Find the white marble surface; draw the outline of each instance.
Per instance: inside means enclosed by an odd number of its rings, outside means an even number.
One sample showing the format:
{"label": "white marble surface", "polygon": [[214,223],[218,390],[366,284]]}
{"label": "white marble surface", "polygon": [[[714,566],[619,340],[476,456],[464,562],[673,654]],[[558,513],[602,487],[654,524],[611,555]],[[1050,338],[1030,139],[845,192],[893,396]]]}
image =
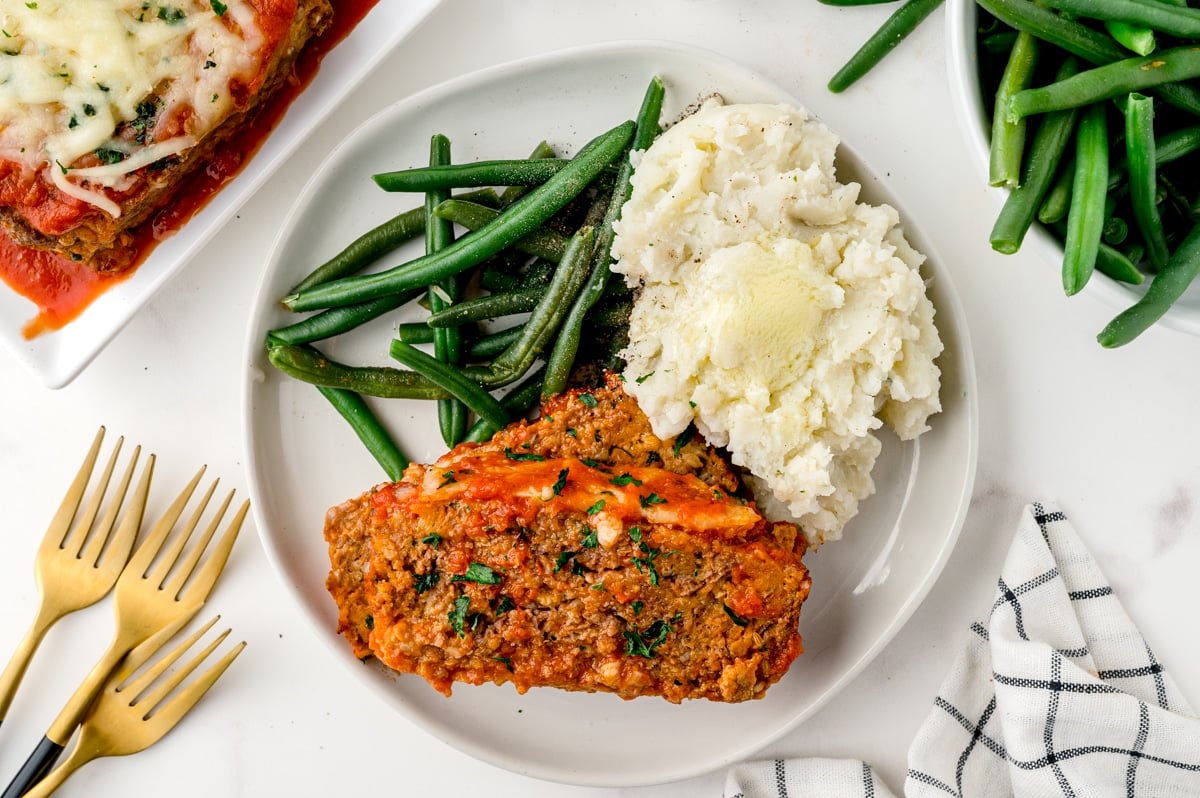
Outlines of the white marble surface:
{"label": "white marble surface", "polygon": [[[1114,312],[1089,294],[1063,299],[1054,267],[1031,256],[1004,257],[991,253],[986,238],[996,209],[954,125],[946,81],[941,10],[868,79],[839,97],[824,91],[829,74],[888,13],[888,7],[837,9],[809,0],[613,0],[609,3],[447,0],[242,211],[234,222],[138,316],[75,383],[52,392],[13,362],[0,360],[0,496],[5,510],[0,541],[0,650],[6,657],[32,616],[35,600],[31,563],[38,541],[91,434],[100,423],[158,453],[157,485],[176,486],[201,463],[245,494],[239,417],[243,327],[273,234],[307,175],[342,135],[378,108],[441,79],[514,58],[570,45],[633,38],[672,39],[713,49],[769,76],[802,99],[879,171],[887,173],[946,261],[967,311],[977,359],[982,424],[978,481],[962,537],[939,583],[899,636],[850,687],[802,726],[761,753],[765,756],[847,756],[865,759],[897,790],[902,784],[907,747],[970,621],[984,611],[1021,505],[1038,497],[1060,502],[1107,571],[1130,612],[1193,704],[1200,702],[1200,642],[1192,613],[1193,564],[1200,561],[1200,463],[1192,449],[1200,439],[1200,340],[1157,328],[1123,351],[1102,352],[1093,336]],[[69,781],[61,795],[313,796],[364,788],[389,794],[589,795],[683,796],[720,794],[721,772],[682,783],[621,790],[577,788],[527,779],[465,757],[404,721],[343,675],[302,622],[265,558],[250,525],[209,605],[251,645],[210,696],[166,741],[136,757],[94,763]],[[65,620],[47,639],[0,733],[0,779],[7,781],[107,641],[112,623],[104,604]],[[166,506],[166,487],[152,496],[152,514]]]}

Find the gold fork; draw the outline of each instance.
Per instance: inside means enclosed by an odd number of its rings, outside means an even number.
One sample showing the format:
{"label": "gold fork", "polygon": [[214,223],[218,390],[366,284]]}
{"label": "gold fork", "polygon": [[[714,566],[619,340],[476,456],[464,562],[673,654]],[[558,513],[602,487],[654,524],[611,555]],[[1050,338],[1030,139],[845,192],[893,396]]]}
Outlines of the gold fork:
{"label": "gold fork", "polygon": [[121,450],[123,439],[119,437],[85,507],[84,494],[93,473],[105,433],[105,427],[100,427],[82,464],[44,535],[35,559],[35,579],[40,595],[39,606],[33,622],[0,676],[0,723],[4,719],[34,653],[51,626],[66,615],[96,603],[112,589],[129,558],[141,524],[154,465],[154,456],[150,454],[141,479],[117,527],[117,519],[140,455],[140,447],[135,447],[126,470],[109,501],[103,517],[98,516]]}
{"label": "gold fork", "polygon": [[105,681],[125,655],[155,632],[173,622],[190,620],[203,605],[225,564],[249,507],[248,501],[242,503],[202,566],[199,562],[214,536],[233,496],[232,490],[215,512],[215,516],[186,556],[181,556],[216,489],[217,481],[213,482],[181,530],[168,546],[164,546],[205,472],[202,467],[175,500],[136,551],[118,580],[115,590],[116,631],[108,648],[57,716],[40,742],[0,798],[19,798],[33,784],[40,780],[55,762]]}
{"label": "gold fork", "polygon": [[160,739],[180,721],[214,684],[247,644],[243,641],[237,644],[198,677],[186,685],[180,686],[220,645],[231,632],[227,628],[190,660],[171,673],[166,673],[219,619],[215,617],[139,675],[134,674],[177,633],[184,623],[175,622],[137,647],[107,681],[83,720],[75,746],[65,760],[27,793],[27,798],[43,798],[50,795],[73,773],[83,765],[100,757],[129,755],[142,751]]}

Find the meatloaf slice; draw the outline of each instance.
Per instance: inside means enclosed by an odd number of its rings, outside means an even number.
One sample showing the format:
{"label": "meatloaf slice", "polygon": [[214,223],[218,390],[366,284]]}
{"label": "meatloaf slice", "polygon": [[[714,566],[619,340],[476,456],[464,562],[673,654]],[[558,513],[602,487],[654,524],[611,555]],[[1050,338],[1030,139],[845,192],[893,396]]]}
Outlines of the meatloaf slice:
{"label": "meatloaf slice", "polygon": [[447,695],[453,683],[511,682],[521,693],[534,685],[614,693],[624,698],[655,694],[675,703],[690,697],[733,702],[762,697],[802,650],[797,621],[811,582],[801,559],[806,544],[793,525],[768,523],[750,502],[736,496],[737,478],[703,441],[658,441],[616,380],[600,391],[572,391],[548,402],[538,421],[511,426],[486,445],[462,445],[430,465],[412,465],[399,483],[382,485],[329,511],[325,528],[332,563],[328,586],[339,607],[341,628],[360,657],[368,651],[394,670],[419,674]]}

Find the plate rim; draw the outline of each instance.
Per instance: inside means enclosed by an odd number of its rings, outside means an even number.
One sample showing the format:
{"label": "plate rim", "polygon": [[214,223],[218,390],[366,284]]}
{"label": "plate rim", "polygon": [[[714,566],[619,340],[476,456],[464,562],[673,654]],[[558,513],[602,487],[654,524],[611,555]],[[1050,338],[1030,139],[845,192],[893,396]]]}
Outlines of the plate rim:
{"label": "plate rim", "polygon": [[[665,767],[652,777],[582,778],[565,766],[555,769],[523,767],[460,736],[450,740],[406,709],[396,696],[385,696],[397,714],[416,728],[467,755],[512,772],[552,782],[588,787],[634,787],[675,782],[718,770],[750,756],[794,730],[849,685],[899,633],[936,584],[961,535],[975,482],[978,462],[979,416],[976,367],[965,312],[947,265],[918,227],[922,254],[938,265],[934,282],[940,285],[938,311],[954,319],[955,364],[962,394],[953,400],[963,405],[965,437],[962,443],[966,467],[954,505],[953,520],[936,555],[878,637],[817,696],[779,728],[698,767]],[[252,499],[263,494],[258,480],[261,470],[250,432],[253,425],[255,374],[262,367],[261,332],[268,303],[263,294],[286,240],[316,186],[323,181],[329,166],[359,139],[391,118],[438,96],[456,93],[583,56],[660,53],[702,60],[754,78],[774,92],[800,105],[799,99],[757,71],[713,50],[664,39],[626,39],[561,48],[507,61],[459,75],[389,103],[367,117],[330,150],[308,178],[280,226],[266,267],[261,271],[246,335],[243,361],[242,420],[242,444]],[[296,590],[269,534],[270,524],[263,501],[252,500],[252,511],[267,560],[316,639],[347,669],[361,670],[363,664],[350,655],[340,636],[332,636]],[[840,141],[839,151],[866,165],[852,146]],[[377,697],[381,692],[373,682],[362,686]],[[354,681],[367,682],[359,675]],[[892,202],[900,211],[902,203]]]}

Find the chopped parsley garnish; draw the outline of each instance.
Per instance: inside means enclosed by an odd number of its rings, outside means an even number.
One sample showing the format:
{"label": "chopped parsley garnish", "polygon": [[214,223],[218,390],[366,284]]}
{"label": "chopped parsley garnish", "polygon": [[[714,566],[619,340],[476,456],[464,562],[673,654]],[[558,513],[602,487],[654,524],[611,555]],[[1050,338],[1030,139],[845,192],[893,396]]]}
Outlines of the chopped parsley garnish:
{"label": "chopped parsley garnish", "polygon": [[448,620],[453,630],[457,633],[459,637],[465,637],[465,630],[464,628],[470,603],[469,597],[465,595],[460,595],[455,601],[453,608],[448,614]]}
{"label": "chopped parsley garnish", "polygon": [[530,461],[537,462],[544,461],[545,457],[540,454],[529,452],[516,452],[512,449],[506,446],[504,453],[507,458],[516,461]]}
{"label": "chopped parsley garnish", "polygon": [[688,425],[676,438],[672,450],[674,455],[678,456],[682,448],[688,444],[694,437],[696,430],[693,425]]}
{"label": "chopped parsley garnish", "polygon": [[723,609],[736,626],[743,627],[747,626],[748,622],[736,614],[727,604],[723,604]]}
{"label": "chopped parsley garnish", "polygon": [[590,589],[595,590],[604,590],[604,582],[600,581],[595,583],[590,586]]}
{"label": "chopped parsley garnish", "polygon": [[217,63],[209,58],[205,63],[202,69],[211,69],[216,67]]}
{"label": "chopped parsley garnish", "polygon": [[639,486],[643,483],[642,482],[626,472],[610,479],[610,482],[615,485],[621,487],[630,485]]}
{"label": "chopped parsley garnish", "polygon": [[157,13],[157,18],[169,24],[177,24],[183,21],[186,15],[182,9],[159,6]]}
{"label": "chopped parsley garnish", "polygon": [[73,129],[79,125],[78,120],[76,116],[72,115],[68,123],[68,128]]}
{"label": "chopped parsley garnish", "polygon": [[650,624],[644,631],[639,631],[636,627],[623,631],[626,641],[625,653],[630,656],[640,656],[651,659],[654,655],[654,650],[665,641],[672,628],[669,622],[664,620],[657,620]]}
{"label": "chopped parsley garnish", "polygon": [[560,495],[566,484],[569,473],[569,468],[563,468],[558,473],[556,481],[552,486],[552,491],[555,496]]}
{"label": "chopped parsley garnish", "polygon": [[642,538],[642,533],[639,527],[631,527],[629,531],[631,537],[645,556],[635,556],[631,559],[639,573],[648,573],[652,585],[657,586],[659,582],[659,575],[654,561],[661,555],[661,550],[650,547]]}
{"label": "chopped parsley garnish", "polygon": [[471,562],[464,574],[452,576],[452,582],[468,581],[488,585],[498,585],[501,581],[501,577],[492,570],[489,566],[476,562]]}
{"label": "chopped parsley garnish", "polygon": [[[96,110],[94,106],[89,103],[83,103],[82,110],[84,115],[90,117],[95,116]],[[139,107],[139,113],[140,111],[140,105]]]}
{"label": "chopped parsley garnish", "polygon": [[437,486],[440,488],[456,482],[456,478],[453,470],[442,473],[442,482]]}
{"label": "chopped parsley garnish", "polygon": [[25,2],[26,7],[32,10],[38,10],[38,2]]}
{"label": "chopped parsley garnish", "polygon": [[594,395],[587,393],[582,393],[578,395],[579,400],[586,406],[592,408],[596,407],[599,404]]}
{"label": "chopped parsley garnish", "polygon": [[635,379],[636,384],[641,384],[651,377],[655,372],[651,372],[640,376]]}
{"label": "chopped parsley garnish", "polygon": [[513,670],[512,660],[508,657],[504,656],[495,656],[491,659],[503,663],[508,671],[511,673]]}
{"label": "chopped parsley garnish", "polygon": [[635,615],[639,615],[642,610],[644,606],[644,602],[640,600],[636,600],[630,603]]}
{"label": "chopped parsley garnish", "polygon": [[435,548],[439,545],[442,539],[441,535],[437,533],[430,533],[421,539],[422,543],[429,545]]}
{"label": "chopped parsley garnish", "polygon": [[604,499],[600,499],[594,503],[594,504],[587,508],[586,513],[588,516],[594,515],[602,511],[606,503]]}
{"label": "chopped parsley garnish", "polygon": [[648,496],[644,496],[640,498],[641,507],[646,508],[658,504],[663,504],[667,503],[667,500],[661,497],[656,493],[652,492]]}
{"label": "chopped parsley garnish", "polygon": [[577,432],[574,427],[566,429],[566,434],[573,438],[577,438]]}
{"label": "chopped parsley garnish", "polygon": [[597,461],[593,459],[585,458],[580,460],[582,463],[590,468],[602,468],[602,464]]}
{"label": "chopped parsley garnish", "polygon": [[501,595],[494,610],[496,616],[498,617],[516,608],[512,599],[506,595]]}
{"label": "chopped parsley garnish", "polygon": [[368,631],[374,630],[374,620],[373,615],[367,614],[364,619],[364,625]]}
{"label": "chopped parsley garnish", "polygon": [[125,159],[124,153],[118,150],[109,148],[99,148],[94,151],[94,155],[104,164],[109,165],[118,163]]}
{"label": "chopped parsley garnish", "polygon": [[419,595],[431,589],[437,582],[439,578],[439,572],[435,568],[424,574],[414,574],[414,588]]}
{"label": "chopped parsley garnish", "polygon": [[584,537],[581,544],[584,548],[596,548],[598,545],[598,535],[597,531],[588,527],[584,527]]}
{"label": "chopped parsley garnish", "polygon": [[554,572],[558,572],[569,562],[576,556],[577,552],[573,550],[565,550],[559,554],[555,561]]}
{"label": "chopped parsley garnish", "polygon": [[223,17],[227,10],[226,4],[217,0],[210,0],[211,8],[218,17]]}

